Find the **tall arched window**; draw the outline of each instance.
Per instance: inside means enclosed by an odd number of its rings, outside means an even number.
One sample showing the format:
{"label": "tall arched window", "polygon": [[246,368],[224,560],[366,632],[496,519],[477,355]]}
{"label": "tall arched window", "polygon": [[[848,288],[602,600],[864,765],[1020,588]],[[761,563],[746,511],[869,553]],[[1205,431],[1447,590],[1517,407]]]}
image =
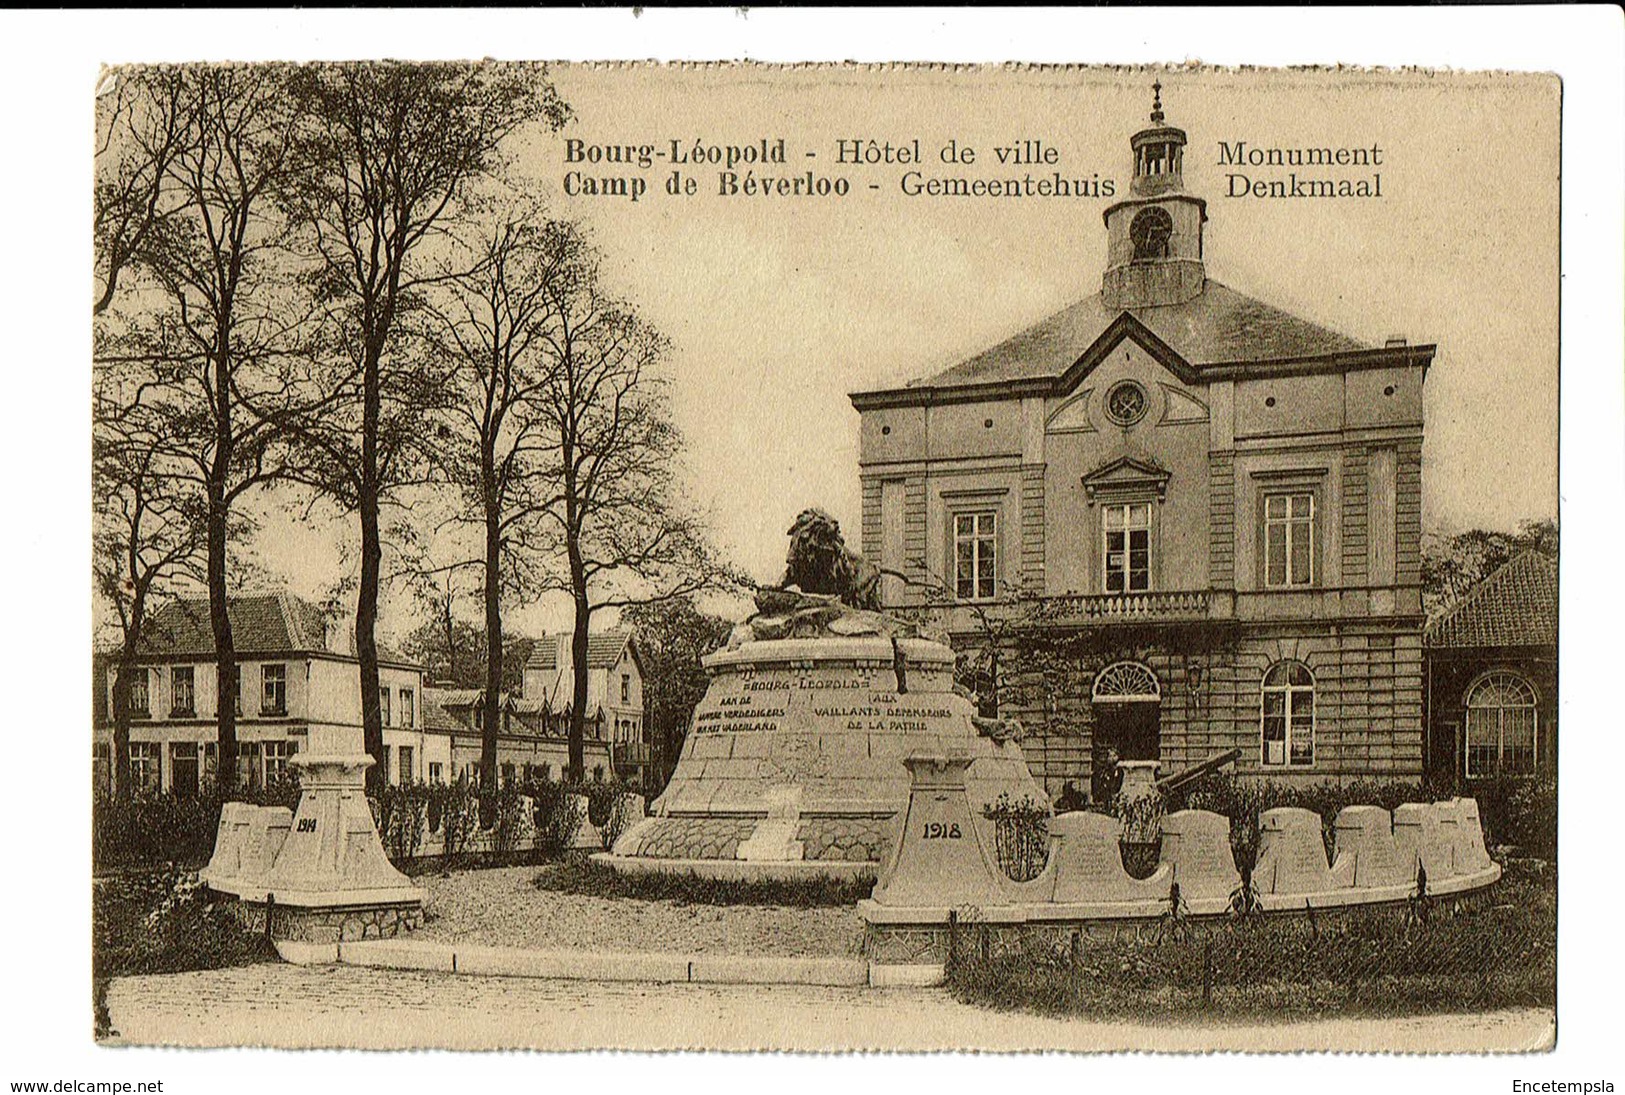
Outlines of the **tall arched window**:
{"label": "tall arched window", "polygon": [[1306,767],[1314,764],[1314,678],[1309,669],[1300,662],[1278,662],[1266,671],[1262,684],[1261,719],[1262,765],[1274,767]]}
{"label": "tall arched window", "polygon": [[1499,671],[1482,676],[1468,691],[1465,753],[1466,775],[1470,777],[1500,775],[1530,774],[1536,771],[1538,722],[1536,692],[1528,681],[1514,673]]}

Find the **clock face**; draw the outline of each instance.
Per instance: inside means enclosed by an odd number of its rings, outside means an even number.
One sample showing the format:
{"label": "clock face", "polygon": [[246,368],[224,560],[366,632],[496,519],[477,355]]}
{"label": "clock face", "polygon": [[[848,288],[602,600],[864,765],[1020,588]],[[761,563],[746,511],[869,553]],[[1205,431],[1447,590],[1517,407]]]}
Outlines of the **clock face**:
{"label": "clock face", "polygon": [[1130,237],[1134,247],[1135,260],[1168,257],[1168,244],[1173,228],[1171,215],[1163,208],[1158,206],[1150,206],[1136,214],[1130,226]]}

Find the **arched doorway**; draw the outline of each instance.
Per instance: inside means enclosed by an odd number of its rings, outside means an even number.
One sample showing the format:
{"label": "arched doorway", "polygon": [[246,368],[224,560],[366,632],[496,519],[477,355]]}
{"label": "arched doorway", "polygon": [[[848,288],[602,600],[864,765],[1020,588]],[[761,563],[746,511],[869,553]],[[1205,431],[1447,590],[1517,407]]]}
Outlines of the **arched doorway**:
{"label": "arched doorway", "polygon": [[1160,685],[1155,674],[1141,663],[1125,661],[1107,666],[1096,675],[1091,692],[1094,725],[1091,780],[1091,799],[1098,803],[1109,802],[1119,789],[1121,777],[1117,762],[1125,760],[1156,761],[1160,751]]}

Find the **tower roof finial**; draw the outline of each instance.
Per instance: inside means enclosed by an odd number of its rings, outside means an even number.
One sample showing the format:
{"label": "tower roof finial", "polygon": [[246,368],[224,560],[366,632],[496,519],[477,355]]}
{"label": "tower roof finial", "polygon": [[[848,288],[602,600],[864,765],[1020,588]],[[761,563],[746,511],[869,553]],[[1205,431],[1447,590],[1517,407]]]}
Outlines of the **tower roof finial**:
{"label": "tower roof finial", "polygon": [[1155,124],[1161,124],[1164,120],[1164,115],[1161,102],[1160,94],[1162,86],[1159,79],[1153,84],[1154,92],[1154,102],[1152,111],[1150,115],[1150,120]]}

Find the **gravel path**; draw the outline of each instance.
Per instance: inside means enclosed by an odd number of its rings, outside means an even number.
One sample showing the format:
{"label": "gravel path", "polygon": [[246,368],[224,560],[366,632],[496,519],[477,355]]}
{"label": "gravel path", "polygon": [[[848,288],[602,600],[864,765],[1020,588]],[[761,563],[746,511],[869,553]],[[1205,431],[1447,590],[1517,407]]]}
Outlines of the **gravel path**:
{"label": "gravel path", "polygon": [[633,951],[741,955],[768,954],[797,957],[858,956],[864,929],[854,907],[791,908],[787,907],[684,905],[672,902],[578,896],[539,890],[532,883],[544,866],[455,871],[448,876],[423,875],[413,880],[428,893],[427,922],[416,938],[541,949],[576,948],[593,951]]}
{"label": "gravel path", "polygon": [[114,979],[107,994],[112,1024],[124,1044],[314,1047],[580,1050],[596,1048],[752,1050],[1144,1050],[1530,1052],[1552,1047],[1554,1013],[1537,1009],[1380,1019],[1353,1018],[1280,1024],[1111,1023],[990,1011],[958,1003],[943,990],[834,988],[782,985],[661,985],[476,977],[354,968],[266,964],[205,972]]}

